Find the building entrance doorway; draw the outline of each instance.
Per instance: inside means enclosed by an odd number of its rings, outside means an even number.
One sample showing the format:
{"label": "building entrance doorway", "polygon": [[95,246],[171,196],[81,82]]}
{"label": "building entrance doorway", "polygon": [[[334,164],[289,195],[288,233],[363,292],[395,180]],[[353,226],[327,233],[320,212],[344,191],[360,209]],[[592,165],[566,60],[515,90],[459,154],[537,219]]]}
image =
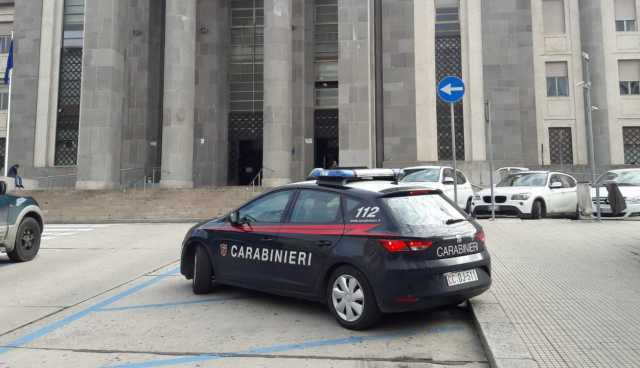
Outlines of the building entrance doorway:
{"label": "building entrance doorway", "polygon": [[259,173],[262,168],[263,155],[262,150],[262,142],[255,140],[242,140],[238,142],[238,153],[239,157],[238,166],[238,185],[249,185]]}
{"label": "building entrance doorway", "polygon": [[231,113],[229,116],[228,141],[229,145],[228,170],[228,181],[229,185],[249,185],[262,168],[263,152],[263,123],[262,112],[247,112],[245,113]]}
{"label": "building entrance doorway", "polygon": [[339,165],[339,140],[338,109],[327,109],[325,110],[316,110],[314,118],[315,152],[315,167],[330,168],[334,165]]}

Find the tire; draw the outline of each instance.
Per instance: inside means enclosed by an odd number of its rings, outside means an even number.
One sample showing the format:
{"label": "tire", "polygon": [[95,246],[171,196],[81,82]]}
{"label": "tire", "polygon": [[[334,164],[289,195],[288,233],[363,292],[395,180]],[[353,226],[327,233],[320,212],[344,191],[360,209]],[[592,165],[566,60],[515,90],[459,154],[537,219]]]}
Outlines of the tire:
{"label": "tire", "polygon": [[[348,329],[355,330],[363,330],[368,328],[375,324],[381,317],[381,313],[378,306],[372,289],[367,279],[361,272],[350,266],[341,266],[334,271],[329,279],[327,286],[326,297],[329,308],[339,324]],[[345,297],[349,298],[353,298],[351,302],[343,304],[341,303]],[[354,308],[355,305],[360,305],[360,308]],[[341,294],[344,298],[339,298]],[[336,291],[334,296],[334,288]],[[339,307],[343,305],[344,308]]]}
{"label": "tire", "polygon": [[542,201],[538,200],[535,200],[532,206],[531,217],[534,220],[538,220],[543,218],[544,216],[544,211]]}
{"label": "tire", "polygon": [[469,198],[466,205],[465,210],[465,212],[469,215],[471,215],[471,210],[472,198]]}
{"label": "tire", "polygon": [[8,253],[9,258],[14,262],[25,262],[33,260],[39,251],[41,239],[41,229],[39,223],[34,218],[26,217],[21,222],[16,233],[16,237],[14,247],[14,249]]}
{"label": "tire", "polygon": [[197,246],[194,258],[194,272],[192,282],[193,292],[198,295],[207,294],[211,292],[213,288],[213,277],[214,277],[212,265],[208,253],[204,247],[205,246]]}

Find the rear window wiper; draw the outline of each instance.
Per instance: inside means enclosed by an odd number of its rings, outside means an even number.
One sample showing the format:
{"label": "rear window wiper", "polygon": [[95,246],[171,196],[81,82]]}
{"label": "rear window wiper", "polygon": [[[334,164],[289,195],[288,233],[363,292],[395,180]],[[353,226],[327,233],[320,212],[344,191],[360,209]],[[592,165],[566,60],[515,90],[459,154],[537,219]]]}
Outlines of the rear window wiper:
{"label": "rear window wiper", "polygon": [[447,225],[451,225],[462,222],[467,221],[466,219],[449,219],[444,223]]}

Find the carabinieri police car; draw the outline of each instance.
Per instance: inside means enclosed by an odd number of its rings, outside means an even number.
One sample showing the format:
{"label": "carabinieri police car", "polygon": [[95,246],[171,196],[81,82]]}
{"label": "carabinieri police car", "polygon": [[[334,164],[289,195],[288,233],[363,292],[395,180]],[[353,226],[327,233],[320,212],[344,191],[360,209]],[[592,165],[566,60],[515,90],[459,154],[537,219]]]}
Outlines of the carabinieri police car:
{"label": "carabinieri police car", "polygon": [[364,329],[373,325],[383,313],[392,313],[458,304],[487,290],[491,283],[490,257],[485,245],[485,235],[481,227],[439,191],[405,186],[394,181],[395,172],[388,170],[326,170],[315,180],[283,186],[259,196],[226,216],[197,225],[188,231],[182,245],[181,273],[193,282],[193,291],[197,294],[209,293],[215,285],[225,284],[326,303],[340,324],[348,329]]}

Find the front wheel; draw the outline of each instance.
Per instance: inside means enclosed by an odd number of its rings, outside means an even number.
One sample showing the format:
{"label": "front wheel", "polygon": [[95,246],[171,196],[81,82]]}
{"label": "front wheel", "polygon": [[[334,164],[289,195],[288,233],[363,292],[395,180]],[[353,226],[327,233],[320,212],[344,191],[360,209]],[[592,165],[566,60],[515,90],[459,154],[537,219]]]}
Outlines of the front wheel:
{"label": "front wheel", "polygon": [[334,271],[327,286],[327,302],[331,311],[339,323],[345,328],[355,330],[363,330],[373,325],[379,320],[381,313],[379,309],[372,290],[366,278],[361,272],[350,266],[342,266]]}
{"label": "front wheel", "polygon": [[202,246],[197,246],[194,258],[194,271],[192,283],[193,292],[198,295],[203,294],[207,294],[211,292],[213,287],[213,269],[207,250]]}
{"label": "front wheel", "polygon": [[23,219],[18,228],[14,245],[14,249],[7,253],[10,259],[15,262],[25,262],[33,260],[39,251],[41,238],[41,230],[40,225],[34,218],[28,217]]}
{"label": "front wheel", "polygon": [[544,216],[544,211],[542,202],[540,200],[536,200],[533,204],[532,208],[531,217],[532,219],[537,220],[542,219]]}

